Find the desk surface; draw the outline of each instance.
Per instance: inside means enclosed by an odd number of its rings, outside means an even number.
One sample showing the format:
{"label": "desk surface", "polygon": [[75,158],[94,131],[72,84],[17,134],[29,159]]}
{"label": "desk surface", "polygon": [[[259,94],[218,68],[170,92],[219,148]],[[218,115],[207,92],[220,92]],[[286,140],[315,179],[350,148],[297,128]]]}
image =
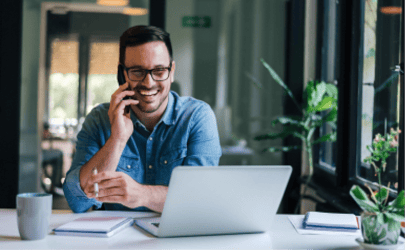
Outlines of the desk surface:
{"label": "desk surface", "polygon": [[[249,249],[297,249],[301,248],[312,249],[360,249],[353,236],[305,235],[298,234],[288,219],[287,215],[276,215],[272,228],[270,232],[258,234],[249,234],[195,237],[165,238],[156,238],[135,226],[128,228],[116,235],[110,238],[79,237],[67,236],[58,236],[51,233],[43,240],[33,241],[22,241],[19,236],[15,209],[0,209],[0,249],[93,249],[119,248],[144,249],[205,249],[216,248]],[[152,213],[140,213],[99,211],[82,214],[74,214],[69,211],[63,210],[54,210],[51,217],[50,228],[52,229],[62,224],[82,216],[102,216],[114,214],[118,216],[125,215],[134,217],[139,216],[145,217],[155,215]]]}

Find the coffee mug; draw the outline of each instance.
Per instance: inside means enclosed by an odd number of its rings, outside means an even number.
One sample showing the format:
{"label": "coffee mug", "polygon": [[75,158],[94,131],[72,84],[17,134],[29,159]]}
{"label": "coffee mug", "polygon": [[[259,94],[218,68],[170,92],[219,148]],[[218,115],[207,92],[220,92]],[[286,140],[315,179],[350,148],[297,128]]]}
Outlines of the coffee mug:
{"label": "coffee mug", "polygon": [[50,216],[52,212],[52,195],[44,193],[23,193],[17,195],[16,199],[17,207],[17,219],[19,232],[22,240],[39,240],[45,238],[49,231],[49,226]]}

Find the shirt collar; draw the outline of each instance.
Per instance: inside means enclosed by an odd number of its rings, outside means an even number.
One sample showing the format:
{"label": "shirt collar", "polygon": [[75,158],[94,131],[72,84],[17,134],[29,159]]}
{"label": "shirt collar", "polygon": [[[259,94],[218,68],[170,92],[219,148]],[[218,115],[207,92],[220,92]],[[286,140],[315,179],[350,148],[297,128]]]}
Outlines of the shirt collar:
{"label": "shirt collar", "polygon": [[167,125],[173,125],[175,121],[174,116],[173,118],[174,110],[174,97],[172,93],[171,94],[171,90],[168,95],[168,102],[167,107],[161,120],[162,121]]}

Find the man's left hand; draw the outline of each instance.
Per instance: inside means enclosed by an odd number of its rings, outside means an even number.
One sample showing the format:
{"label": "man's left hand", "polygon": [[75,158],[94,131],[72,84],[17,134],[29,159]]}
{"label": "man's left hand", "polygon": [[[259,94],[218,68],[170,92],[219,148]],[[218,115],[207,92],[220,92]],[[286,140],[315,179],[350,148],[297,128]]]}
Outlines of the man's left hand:
{"label": "man's left hand", "polygon": [[[148,193],[148,189],[144,185],[140,184],[134,180],[128,175],[122,172],[116,172],[106,171],[92,176],[89,180],[84,190],[84,191],[89,198],[96,198],[99,202],[114,203],[119,203],[127,207],[132,208],[143,206],[147,205]],[[98,183],[99,188],[98,197],[95,197],[94,188],[94,183]]]}

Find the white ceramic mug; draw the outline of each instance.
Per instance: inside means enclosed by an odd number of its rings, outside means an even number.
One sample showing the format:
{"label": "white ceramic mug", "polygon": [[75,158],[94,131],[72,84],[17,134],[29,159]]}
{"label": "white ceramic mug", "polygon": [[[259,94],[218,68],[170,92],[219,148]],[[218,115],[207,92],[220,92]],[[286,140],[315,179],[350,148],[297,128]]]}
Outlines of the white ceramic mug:
{"label": "white ceramic mug", "polygon": [[52,195],[44,193],[23,193],[17,195],[16,199],[17,207],[17,217],[18,227],[21,239],[26,240],[39,240],[45,238],[49,231],[49,226],[50,216],[52,212]]}

